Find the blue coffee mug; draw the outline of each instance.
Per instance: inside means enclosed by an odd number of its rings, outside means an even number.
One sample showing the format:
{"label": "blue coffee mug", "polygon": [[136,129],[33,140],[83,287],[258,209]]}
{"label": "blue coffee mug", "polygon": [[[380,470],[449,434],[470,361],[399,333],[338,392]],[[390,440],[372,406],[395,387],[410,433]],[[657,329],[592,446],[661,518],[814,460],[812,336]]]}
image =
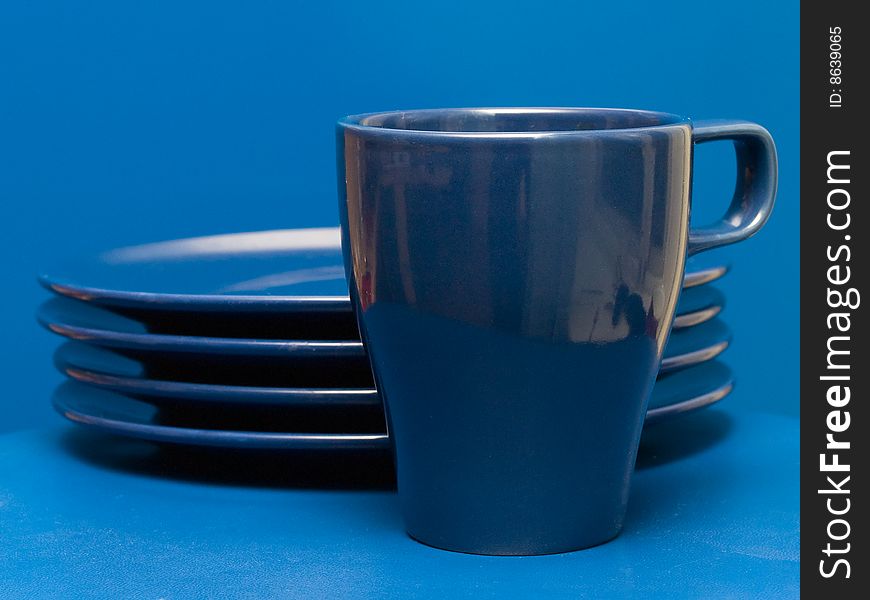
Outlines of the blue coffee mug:
{"label": "blue coffee mug", "polygon": [[[564,552],[600,544],[616,536],[622,527],[644,414],[674,316],[687,255],[746,239],[764,225],[774,204],[777,166],[774,143],[765,128],[746,122],[695,123],[675,115],[637,110],[500,108],[390,112],[346,117],[337,126],[337,159],[343,251],[352,298],[386,412],[394,447],[400,502],[408,534],[427,545],[461,552],[518,555]],[[723,220],[709,228],[689,229],[693,145],[714,140],[732,140],[738,157],[737,189]]]}

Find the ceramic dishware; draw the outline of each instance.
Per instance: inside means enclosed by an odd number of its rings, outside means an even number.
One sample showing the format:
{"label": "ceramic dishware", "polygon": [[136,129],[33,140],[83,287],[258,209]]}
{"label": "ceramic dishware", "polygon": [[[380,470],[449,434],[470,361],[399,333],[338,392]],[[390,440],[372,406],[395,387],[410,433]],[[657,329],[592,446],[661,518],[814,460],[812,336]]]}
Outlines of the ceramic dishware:
{"label": "ceramic dishware", "polygon": [[[276,366],[301,368],[312,383],[340,379],[347,382],[370,384],[371,374],[362,341],[328,340],[233,338],[155,334],[138,321],[115,314],[107,310],[62,298],[54,298],[42,304],[37,311],[37,319],[47,329],[63,337],[99,347],[110,348],[146,362],[154,375],[181,376],[187,378],[206,377],[212,382],[236,382],[247,377],[250,381],[255,377],[262,386],[291,377],[295,374],[276,370]],[[660,367],[661,371],[673,370],[711,359],[726,349],[731,337],[730,329],[717,318],[707,322],[675,331],[668,342]]]}
{"label": "ceramic dishware", "polygon": [[[156,406],[111,392],[89,388],[74,382],[67,382],[58,387],[53,397],[53,405],[61,415],[77,424],[119,435],[164,443],[231,448],[296,450],[374,450],[388,448],[388,434],[363,432],[358,433],[302,431],[291,432],[270,430],[264,431],[241,430],[215,426],[210,418],[201,418],[202,424],[196,424],[196,418],[186,417],[177,411],[170,416],[163,415],[160,409]],[[183,425],[173,423],[181,418]]]}
{"label": "ceramic dishware", "polygon": [[[643,417],[674,317],[687,255],[742,240],[756,232],[768,218],[776,192],[776,155],[771,137],[761,126],[743,122],[694,123],[680,116],[644,111],[599,109],[444,109],[371,114],[344,118],[337,126],[338,187],[343,250],[350,293],[386,411],[395,453],[400,504],[408,533],[417,540],[441,548],[472,553],[524,555],[570,551],[606,542],[621,530]],[[733,141],[738,161],[736,193],[724,218],[711,227],[689,231],[692,145],[713,140]]]}
{"label": "ceramic dishware", "polygon": [[64,337],[100,346],[165,356],[172,354],[182,355],[255,357],[279,360],[302,358],[365,360],[365,352],[361,340],[333,339],[277,339],[238,337],[217,337],[193,335],[153,334],[146,325],[134,319],[113,313],[108,310],[65,298],[53,298],[43,303],[37,311],[37,320],[50,331]]}
{"label": "ceramic dishware", "polygon": [[709,321],[721,313],[725,305],[725,296],[720,290],[709,284],[696,287],[682,289],[678,303],[676,315],[672,327],[676,330],[694,326]]}
{"label": "ceramic dishware", "polygon": [[[382,424],[370,432],[359,433],[359,427],[354,427],[355,433],[338,431],[332,425],[333,433],[305,433],[276,429],[274,418],[269,419],[269,430],[260,429],[216,428],[212,421],[203,417],[203,407],[183,402],[170,413],[162,412],[160,406],[106,390],[96,390],[76,382],[68,382],[57,388],[53,400],[56,410],[66,418],[80,425],[118,435],[162,443],[230,448],[266,449],[284,451],[317,450],[369,451],[389,449],[389,437]],[[650,400],[645,425],[652,426],[673,417],[689,413],[711,405],[724,398],[732,391],[734,383],[733,374],[727,366],[717,360],[671,374],[657,383]],[[291,430],[295,423],[285,418],[277,422]]]}
{"label": "ceramic dishware", "polygon": [[[198,380],[185,380],[166,373],[153,373],[146,362],[119,355],[111,351],[74,342],[62,345],[55,353],[54,362],[57,370],[70,379],[94,388],[116,392],[160,406],[225,405],[239,407],[279,407],[283,409],[342,412],[351,415],[382,415],[383,407],[376,389],[359,385],[339,387],[348,381],[339,374],[333,374],[333,387],[305,385],[301,382],[310,381],[309,368],[303,369],[301,374],[286,378],[283,385],[259,385],[249,381],[244,385],[223,384]],[[662,373],[657,380],[647,414],[647,424],[660,417],[683,412],[687,406],[704,406],[708,394],[722,393],[724,366],[716,361],[707,360],[678,370]]]}
{"label": "ceramic dishware", "polygon": [[293,409],[331,410],[340,409],[354,414],[373,413],[382,416],[383,410],[381,401],[370,379],[361,381],[345,369],[309,365],[296,369],[284,367],[275,370],[271,379],[255,376],[246,379],[243,372],[235,380],[225,377],[217,379],[204,369],[165,369],[146,359],[123,356],[109,350],[76,342],[68,342],[59,347],[54,356],[54,364],[59,371],[69,378],[95,388],[112,391],[147,400],[157,405],[190,404],[249,406],[271,406]]}
{"label": "ceramic dishware", "polygon": [[[328,330],[342,337],[357,335],[342,262],[339,227],[262,231],[187,238],[113,249],[94,256],[63,262],[42,273],[38,281],[52,292],[126,314],[150,326],[153,331],[178,332],[194,335],[231,328],[242,329],[252,338],[257,331],[272,331],[276,328],[301,331],[313,322],[320,331]],[[727,272],[728,267],[720,262],[697,261],[687,266],[683,287],[687,289],[715,281]]]}

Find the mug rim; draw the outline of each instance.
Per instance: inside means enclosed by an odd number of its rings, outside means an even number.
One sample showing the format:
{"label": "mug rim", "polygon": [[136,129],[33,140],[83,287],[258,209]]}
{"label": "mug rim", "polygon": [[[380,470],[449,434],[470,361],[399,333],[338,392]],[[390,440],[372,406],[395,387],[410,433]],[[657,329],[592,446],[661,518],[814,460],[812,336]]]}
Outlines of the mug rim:
{"label": "mug rim", "polygon": [[[691,125],[691,119],[674,113],[637,109],[594,107],[470,107],[464,108],[417,109],[369,112],[345,116],[337,122],[338,127],[370,135],[409,136],[418,136],[448,138],[480,138],[495,139],[518,138],[541,138],[586,135],[598,135],[622,132],[639,132]],[[603,128],[501,131],[458,131],[391,127],[371,122],[380,119],[386,119],[392,117],[458,115],[465,113],[472,116],[482,115],[487,116],[526,114],[530,115],[541,114],[564,115],[592,113],[626,117],[637,116],[658,121],[650,125],[608,127]]]}

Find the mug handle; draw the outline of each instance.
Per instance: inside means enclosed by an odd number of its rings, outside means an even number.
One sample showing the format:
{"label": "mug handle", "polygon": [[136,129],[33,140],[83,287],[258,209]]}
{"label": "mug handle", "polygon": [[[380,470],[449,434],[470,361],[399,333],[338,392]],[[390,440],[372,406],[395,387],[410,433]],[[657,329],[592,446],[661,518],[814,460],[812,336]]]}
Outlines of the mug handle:
{"label": "mug handle", "polygon": [[714,225],[689,230],[688,250],[690,256],[707,250],[741,241],[755,234],[767,221],[774,205],[777,185],[777,158],[775,145],[772,138],[766,129],[752,122],[733,120],[717,120],[713,121],[700,121],[693,124],[693,140],[694,144],[722,140],[733,140],[737,158],[737,178],[735,191],[729,207],[722,219]]}

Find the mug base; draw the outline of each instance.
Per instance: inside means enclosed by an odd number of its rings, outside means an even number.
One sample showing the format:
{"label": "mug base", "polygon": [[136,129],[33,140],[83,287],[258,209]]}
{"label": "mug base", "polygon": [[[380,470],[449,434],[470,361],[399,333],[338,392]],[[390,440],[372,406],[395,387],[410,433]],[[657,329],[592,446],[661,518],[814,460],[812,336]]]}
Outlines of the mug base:
{"label": "mug base", "polygon": [[413,540],[426,546],[440,550],[472,555],[491,556],[536,556],[564,554],[588,549],[608,543],[618,537],[622,530],[621,525],[608,535],[570,545],[560,544],[533,543],[515,544],[480,543],[475,545],[451,544],[443,540],[434,541],[427,537],[416,534],[410,530],[406,530],[407,535]]}

